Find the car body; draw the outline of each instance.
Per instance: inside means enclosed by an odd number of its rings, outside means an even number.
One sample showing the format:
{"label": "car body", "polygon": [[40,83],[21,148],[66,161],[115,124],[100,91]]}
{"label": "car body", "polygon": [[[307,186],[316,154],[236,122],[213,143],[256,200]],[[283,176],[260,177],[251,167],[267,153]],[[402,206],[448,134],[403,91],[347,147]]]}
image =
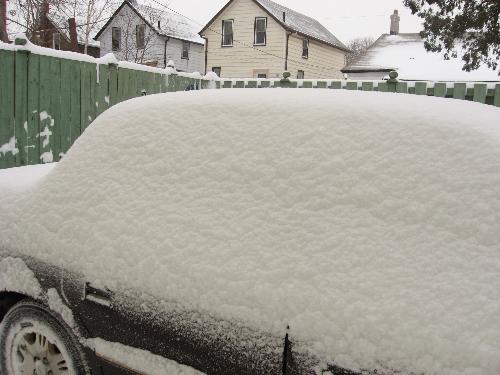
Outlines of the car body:
{"label": "car body", "polygon": [[[146,365],[163,358],[175,361],[181,370],[211,374],[351,374],[362,372],[430,373],[431,368],[450,374],[473,368],[483,375],[500,368],[494,354],[500,343],[486,333],[500,327],[498,289],[500,285],[500,198],[496,189],[500,180],[500,131],[490,122],[500,111],[480,104],[396,94],[336,92],[328,90],[264,90],[256,89],[164,94],[124,102],[107,111],[85,132],[65,158],[30,187],[10,189],[2,197],[0,280],[2,317],[14,304],[27,298],[47,308],[79,340],[93,374],[165,373]],[[466,318],[476,321],[475,329],[458,329]],[[465,337],[480,346],[464,345]],[[472,310],[482,300],[484,310]],[[466,357],[460,363],[454,354]]]}

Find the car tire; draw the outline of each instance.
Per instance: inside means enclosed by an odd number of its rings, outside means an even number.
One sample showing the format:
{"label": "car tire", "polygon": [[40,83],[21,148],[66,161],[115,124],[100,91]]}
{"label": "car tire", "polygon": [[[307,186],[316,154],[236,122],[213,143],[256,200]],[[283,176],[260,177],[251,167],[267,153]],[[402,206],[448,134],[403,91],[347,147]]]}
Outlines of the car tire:
{"label": "car tire", "polygon": [[57,316],[44,306],[32,301],[21,301],[12,307],[7,313],[0,325],[0,374],[5,375],[39,374],[58,375],[87,375],[89,371],[81,346],[76,337],[67,325],[57,318]]}

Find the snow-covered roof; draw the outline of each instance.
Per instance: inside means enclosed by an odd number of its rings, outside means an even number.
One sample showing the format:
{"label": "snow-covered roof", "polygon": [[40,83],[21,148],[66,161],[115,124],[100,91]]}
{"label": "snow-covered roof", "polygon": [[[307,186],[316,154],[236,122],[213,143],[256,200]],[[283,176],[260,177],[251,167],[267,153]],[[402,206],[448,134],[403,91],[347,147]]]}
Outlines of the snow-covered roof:
{"label": "snow-covered roof", "polygon": [[[205,40],[198,35],[198,27],[194,22],[179,14],[171,12],[166,9],[159,9],[143,4],[133,3],[128,0],[124,0],[122,4],[116,10],[113,15],[97,33],[93,39],[98,39],[100,36],[122,9],[127,6],[146,22],[155,32],[161,35],[200,44],[204,44]],[[157,24],[159,20],[160,25]]]}
{"label": "snow-covered roof", "polygon": [[[270,0],[252,0],[267,12],[280,24],[287,29],[338,48],[348,51],[347,47],[326,28],[318,21],[310,17],[295,11]],[[234,0],[230,0],[207,24],[200,32],[201,35],[214,21],[218,16],[222,13],[232,4]],[[283,13],[285,13],[285,21],[283,21]]]}
{"label": "snow-covered roof", "polygon": [[[141,4],[135,5],[129,4],[132,6],[140,13],[142,17],[149,21],[147,14],[155,14],[155,23],[151,22],[151,26],[160,34],[166,36],[193,42],[195,43],[204,44],[204,39],[199,36],[198,33],[199,26],[192,21],[178,14],[173,13],[167,10],[158,9],[150,6]],[[160,22],[160,27],[158,27],[158,19]]]}
{"label": "snow-covered roof", "polygon": [[360,58],[344,68],[343,72],[360,72],[397,70],[401,79],[412,80],[468,81],[500,81],[499,70],[494,71],[484,66],[475,71],[467,72],[462,70],[463,62],[461,58],[445,60],[442,54],[425,51],[423,39],[415,32],[396,35],[383,34]]}
{"label": "snow-covered roof", "polygon": [[[295,353],[313,352],[319,359],[348,368],[377,369],[391,368],[390,374],[497,374],[500,367],[500,206],[500,129],[498,122],[500,108],[466,101],[388,93],[336,90],[288,90],[235,89],[172,93],[138,98],[115,105],[98,117],[45,179],[27,194],[0,195],[0,249],[10,249],[77,272],[89,282],[115,290],[130,289],[219,319],[236,320],[280,338],[289,324]],[[220,340],[224,340],[223,324],[219,324]]]}
{"label": "snow-covered roof", "polygon": [[340,48],[347,51],[347,47],[317,20],[286,7],[270,0],[254,0],[258,3],[277,19],[281,21],[283,20],[283,13],[285,13],[285,23],[288,28],[295,31]]}

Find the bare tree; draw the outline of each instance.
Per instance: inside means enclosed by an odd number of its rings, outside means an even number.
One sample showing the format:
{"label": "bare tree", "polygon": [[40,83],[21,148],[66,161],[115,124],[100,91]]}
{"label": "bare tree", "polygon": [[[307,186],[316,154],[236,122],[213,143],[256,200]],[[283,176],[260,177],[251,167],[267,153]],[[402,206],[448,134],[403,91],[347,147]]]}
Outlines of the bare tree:
{"label": "bare tree", "polygon": [[116,17],[115,25],[121,28],[122,32],[121,38],[122,44],[119,52],[117,52],[118,58],[127,61],[132,61],[138,63],[146,63],[153,60],[159,60],[160,56],[156,55],[161,48],[154,43],[159,41],[156,37],[158,29],[164,26],[166,21],[163,16],[163,11],[144,5],[136,5],[137,9],[143,16],[146,19],[147,23],[139,19],[136,13],[127,7],[120,15]]}
{"label": "bare tree", "polygon": [[20,30],[30,37],[37,28],[39,19],[43,11],[44,3],[52,7],[59,7],[68,0],[12,0],[8,2],[8,15],[9,23],[16,25],[16,30]]}
{"label": "bare tree", "polygon": [[84,45],[84,53],[86,54],[91,37],[101,28],[120,4],[122,0],[89,0],[85,1],[77,0],[66,0],[58,6],[58,10],[66,19],[71,18],[75,18],[77,25],[77,31]]}
{"label": "bare tree", "polygon": [[362,37],[351,40],[347,45],[347,46],[352,52],[347,55],[347,64],[350,64],[361,56],[366,53],[367,49],[374,43],[375,39],[371,37]]}

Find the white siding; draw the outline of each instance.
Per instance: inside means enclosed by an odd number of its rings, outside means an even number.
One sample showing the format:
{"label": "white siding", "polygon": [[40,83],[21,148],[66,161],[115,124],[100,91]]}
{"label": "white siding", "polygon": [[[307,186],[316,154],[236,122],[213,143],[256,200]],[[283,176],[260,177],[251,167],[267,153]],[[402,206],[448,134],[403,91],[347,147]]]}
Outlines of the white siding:
{"label": "white siding", "polygon": [[193,43],[190,43],[189,59],[182,59],[182,55],[183,41],[176,39],[170,38],[167,43],[167,48],[166,50],[167,62],[172,59],[174,62],[177,70],[188,72],[198,72],[202,74],[204,73],[204,46]]}
{"label": "white siding", "polygon": [[[268,78],[274,78],[281,77],[285,69],[286,43],[286,32],[284,28],[252,0],[236,0],[210,24],[204,33],[208,41],[207,70],[211,70],[215,67],[221,67],[221,77],[226,78],[253,78],[257,72],[269,72]],[[338,49],[322,43],[310,41],[308,60],[302,58],[302,38],[295,35],[290,35],[289,44],[288,71],[292,72],[292,77],[296,77],[298,70],[304,70],[306,78],[342,78],[341,70],[344,65],[344,52]],[[267,31],[267,45],[253,48],[255,17],[267,17],[268,22]],[[233,47],[221,47],[222,21],[234,19],[234,37],[235,41]]]}
{"label": "white siding", "polygon": [[[253,77],[255,71],[269,71],[269,77],[281,77],[285,66],[285,30],[266,12],[251,0],[235,0],[209,27],[205,32],[208,42],[208,55],[207,70],[211,71],[213,67],[221,67],[221,77],[228,78]],[[253,50],[254,36],[254,27],[255,17],[267,17],[267,41],[266,46],[257,46]],[[222,20],[234,19],[233,29],[235,42],[232,47],[221,47],[222,41]],[[277,55],[278,57],[270,56],[269,54]],[[236,43],[236,40],[245,44]]]}
{"label": "white siding", "polygon": [[[144,20],[140,17],[128,6],[124,6],[98,38],[101,44],[101,56],[110,53],[114,53],[118,60],[129,61],[141,63],[150,62],[157,62],[157,66],[162,68],[165,67],[165,45],[166,37],[158,35],[156,32],[146,25],[145,40],[145,49],[137,49],[135,31],[137,25],[145,24]],[[166,63],[170,60],[174,61],[177,69],[187,72],[204,72],[204,46],[193,43],[190,44],[190,56],[189,60],[185,60],[181,59],[182,49],[182,41],[177,39],[170,38],[167,43],[166,58]],[[112,51],[112,27],[120,27],[122,34],[121,47],[119,51]]]}
{"label": "white siding", "polygon": [[313,40],[309,40],[309,55],[307,59],[302,57],[303,45],[303,37],[296,35],[291,35],[289,39],[289,48],[288,71],[290,71],[292,78],[296,78],[298,70],[304,71],[305,79],[324,78],[337,79],[341,79],[343,75],[340,70],[345,66],[345,53],[341,50],[322,43],[317,42]]}

